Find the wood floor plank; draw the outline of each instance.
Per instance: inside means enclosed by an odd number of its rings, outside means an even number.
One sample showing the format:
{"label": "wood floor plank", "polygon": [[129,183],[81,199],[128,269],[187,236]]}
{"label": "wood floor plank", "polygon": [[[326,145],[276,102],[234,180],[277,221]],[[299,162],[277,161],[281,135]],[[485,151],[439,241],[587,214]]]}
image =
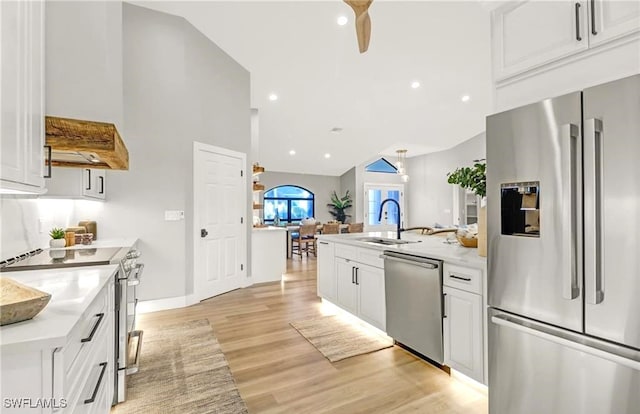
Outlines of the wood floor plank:
{"label": "wood floor plank", "polygon": [[139,322],[141,329],[160,328],[164,325],[199,319],[208,319],[227,359],[239,390],[251,413],[386,413],[483,414],[487,412],[487,399],[485,394],[451,377],[446,373],[397,346],[331,363],[290,326],[291,322],[323,316],[327,312],[316,295],[316,258],[304,257],[288,260],[287,271],[281,282],[261,284],[233,291],[185,308],[140,315]]}

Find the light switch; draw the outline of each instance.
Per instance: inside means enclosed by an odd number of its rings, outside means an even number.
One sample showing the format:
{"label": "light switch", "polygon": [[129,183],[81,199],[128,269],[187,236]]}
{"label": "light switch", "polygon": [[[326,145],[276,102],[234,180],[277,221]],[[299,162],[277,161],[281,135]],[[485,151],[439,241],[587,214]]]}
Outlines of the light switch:
{"label": "light switch", "polygon": [[175,221],[184,220],[185,216],[184,215],[184,211],[176,210],[166,210],[165,213],[165,221]]}

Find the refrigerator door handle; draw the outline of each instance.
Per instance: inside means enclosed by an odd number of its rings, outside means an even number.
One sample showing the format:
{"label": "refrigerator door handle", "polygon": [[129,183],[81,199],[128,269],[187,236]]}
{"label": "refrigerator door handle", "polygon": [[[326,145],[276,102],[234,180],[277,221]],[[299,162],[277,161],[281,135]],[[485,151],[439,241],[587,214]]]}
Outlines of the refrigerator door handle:
{"label": "refrigerator door handle", "polygon": [[602,302],[604,298],[604,285],[601,259],[602,195],[602,137],[603,125],[601,120],[593,118],[585,121],[584,148],[584,238],[584,252],[585,294],[587,303],[596,305]]}
{"label": "refrigerator door handle", "polygon": [[563,246],[570,246],[570,260],[565,261],[568,265],[566,269],[563,269],[562,292],[564,298],[570,300],[576,299],[580,294],[580,290],[578,282],[578,275],[579,251],[577,243],[577,235],[579,219],[578,214],[580,210],[578,203],[581,198],[579,192],[578,182],[579,177],[578,140],[580,132],[578,126],[571,124],[563,125],[561,141],[563,158],[562,161],[562,188],[566,189],[563,193],[563,223],[562,228]]}
{"label": "refrigerator door handle", "polygon": [[510,315],[502,314],[498,314],[491,317],[492,323],[549,341],[574,350],[585,353],[640,371],[640,352],[634,351],[610,344],[603,344],[602,342],[556,328],[544,327],[537,328],[535,323]]}

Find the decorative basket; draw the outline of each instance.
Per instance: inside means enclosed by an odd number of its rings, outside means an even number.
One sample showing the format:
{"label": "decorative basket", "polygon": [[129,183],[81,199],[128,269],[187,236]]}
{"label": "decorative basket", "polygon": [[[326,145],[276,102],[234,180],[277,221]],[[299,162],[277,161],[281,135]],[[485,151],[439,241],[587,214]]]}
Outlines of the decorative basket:
{"label": "decorative basket", "polygon": [[478,239],[476,238],[466,238],[456,234],[456,237],[460,244],[465,247],[473,248],[477,248],[478,244]]}

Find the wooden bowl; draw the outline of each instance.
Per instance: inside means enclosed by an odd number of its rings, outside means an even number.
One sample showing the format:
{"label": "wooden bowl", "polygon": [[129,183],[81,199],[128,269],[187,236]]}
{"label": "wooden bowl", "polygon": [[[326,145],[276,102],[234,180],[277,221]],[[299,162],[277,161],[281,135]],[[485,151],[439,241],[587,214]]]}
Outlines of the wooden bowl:
{"label": "wooden bowl", "polygon": [[37,315],[49,302],[51,295],[17,282],[9,278],[4,277],[0,277],[0,325],[5,325],[19,322],[30,319]]}
{"label": "wooden bowl", "polygon": [[477,248],[478,244],[478,239],[476,238],[465,238],[457,234],[456,233],[456,237],[460,244],[465,247],[473,248]]}

